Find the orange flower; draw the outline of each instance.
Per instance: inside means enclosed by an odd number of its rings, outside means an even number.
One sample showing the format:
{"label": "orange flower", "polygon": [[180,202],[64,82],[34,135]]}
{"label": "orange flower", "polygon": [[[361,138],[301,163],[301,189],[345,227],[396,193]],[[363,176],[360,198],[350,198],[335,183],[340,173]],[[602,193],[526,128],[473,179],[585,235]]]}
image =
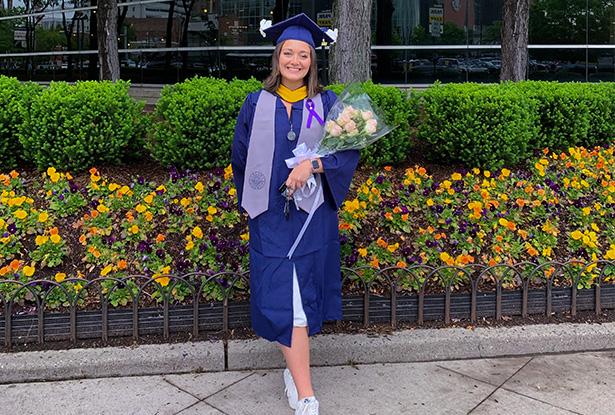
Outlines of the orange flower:
{"label": "orange flower", "polygon": [[403,210],[399,207],[397,206],[393,209],[393,213],[397,214],[401,212]]}
{"label": "orange flower", "polygon": [[377,245],[381,247],[382,248],[387,248],[388,244],[381,238],[379,237],[377,241]]}
{"label": "orange flower", "polygon": [[343,230],[348,230],[350,229],[350,225],[348,223],[344,222],[340,222],[339,225],[339,230],[345,231]]}
{"label": "orange flower", "polygon": [[388,220],[392,220],[393,218],[393,216],[391,212],[386,212],[385,214],[385,218]]}
{"label": "orange flower", "polygon": [[13,271],[17,271],[19,268],[21,264],[21,261],[15,259],[11,261],[10,266]]}
{"label": "orange flower", "polygon": [[86,243],[86,236],[82,234],[79,239],[79,241],[82,245],[86,245],[87,241]]}
{"label": "orange flower", "polygon": [[165,240],[165,236],[162,234],[158,234],[156,237],[156,242],[159,243],[163,242]]}
{"label": "orange flower", "polygon": [[91,213],[91,217],[94,218],[98,217],[99,213],[100,212],[96,210],[92,210]]}
{"label": "orange flower", "polygon": [[89,171],[90,174],[92,175],[96,175],[98,172],[96,168],[94,167],[92,167]]}
{"label": "orange flower", "polygon": [[50,235],[57,235],[58,233],[58,229],[59,228],[55,227],[49,230]]}
{"label": "orange flower", "polygon": [[402,268],[404,268],[408,265],[403,261],[398,261],[396,264],[396,266]]}
{"label": "orange flower", "polygon": [[384,166],[384,170],[387,171],[391,171],[392,169],[392,167],[390,166]]}
{"label": "orange flower", "polygon": [[18,174],[15,170],[13,170],[9,173],[11,177],[11,178],[15,179],[16,178],[19,176],[19,172]]}
{"label": "orange flower", "polygon": [[401,217],[403,221],[407,221],[409,216],[409,214],[403,214]]}
{"label": "orange flower", "polygon": [[123,259],[119,261],[117,265],[120,270],[126,269],[127,265],[127,261]]}
{"label": "orange flower", "polygon": [[0,276],[4,276],[9,273],[11,269],[10,266],[5,266],[1,268],[0,269]]}
{"label": "orange flower", "polygon": [[374,256],[372,260],[370,261],[369,265],[373,267],[374,268],[379,268],[379,262],[378,258]]}

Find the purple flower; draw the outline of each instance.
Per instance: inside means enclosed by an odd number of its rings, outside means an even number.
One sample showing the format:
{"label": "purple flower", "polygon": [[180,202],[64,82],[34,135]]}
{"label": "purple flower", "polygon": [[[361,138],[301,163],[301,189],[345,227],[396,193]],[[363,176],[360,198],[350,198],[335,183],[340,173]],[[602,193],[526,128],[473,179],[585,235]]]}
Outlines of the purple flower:
{"label": "purple flower", "polygon": [[60,199],[58,200],[62,200],[60,201],[64,200],[65,197],[63,192],[62,194],[60,194],[58,198]]}
{"label": "purple flower", "polygon": [[145,179],[141,176],[140,175],[137,179],[138,184],[140,185],[144,185],[145,181]]}
{"label": "purple flower", "polygon": [[408,187],[408,191],[411,193],[414,193],[416,190],[416,186],[414,184],[410,184]]}
{"label": "purple flower", "polygon": [[7,227],[8,232],[12,233],[10,234],[15,234],[17,230],[16,224],[12,223]]}
{"label": "purple flower", "polygon": [[72,192],[70,193],[76,193],[79,189],[78,185],[71,180],[69,181],[68,182],[70,191]]}
{"label": "purple flower", "polygon": [[384,181],[384,176],[380,175],[376,178],[376,183],[378,184],[382,184]]}
{"label": "purple flower", "polygon": [[156,255],[161,259],[164,259],[165,257],[165,251],[163,249],[159,249],[156,251]]}

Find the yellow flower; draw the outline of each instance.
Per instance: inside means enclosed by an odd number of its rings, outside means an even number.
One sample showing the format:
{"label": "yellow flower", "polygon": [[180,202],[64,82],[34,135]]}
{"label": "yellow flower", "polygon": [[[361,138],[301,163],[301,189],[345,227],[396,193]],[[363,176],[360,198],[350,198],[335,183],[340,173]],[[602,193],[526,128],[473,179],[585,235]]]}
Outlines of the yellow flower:
{"label": "yellow flower", "polygon": [[37,246],[40,246],[44,244],[48,241],[49,237],[47,236],[41,235],[37,235],[35,239],[35,242]]}
{"label": "yellow flower", "polygon": [[188,207],[191,203],[191,199],[189,198],[182,198],[180,202],[181,206],[184,208]]}
{"label": "yellow flower", "polygon": [[363,257],[367,256],[367,249],[365,248],[360,248],[359,247],[358,252],[361,257]]}
{"label": "yellow flower", "polygon": [[430,198],[429,199],[428,198],[426,202],[427,206],[429,206],[430,207],[434,205],[434,201]]}
{"label": "yellow flower", "polygon": [[577,230],[571,233],[571,237],[575,240],[579,240],[583,237],[583,233]]}
{"label": "yellow flower", "polygon": [[586,207],[582,209],[583,214],[586,216],[590,215],[591,209],[590,207]]}
{"label": "yellow flower", "polygon": [[38,220],[40,222],[46,222],[48,219],[49,215],[45,212],[41,212],[39,215]]}
{"label": "yellow flower", "polygon": [[195,186],[195,191],[196,189],[199,193],[203,192],[204,188],[204,186],[202,182],[200,180]]}
{"label": "yellow flower", "polygon": [[14,212],[15,217],[16,217],[21,220],[25,219],[27,216],[27,212],[24,210],[21,209]]}
{"label": "yellow flower", "polygon": [[54,234],[50,236],[50,239],[52,243],[57,244],[61,242],[62,238],[58,234]]}
{"label": "yellow flower", "polygon": [[56,173],[56,169],[53,167],[48,167],[46,172],[48,176],[50,176]]}
{"label": "yellow flower", "polygon": [[101,213],[104,213],[109,211],[109,207],[108,209],[104,204],[100,203],[97,207],[97,211]]}
{"label": "yellow flower", "polygon": [[234,188],[230,188],[228,192],[229,195],[231,196],[235,196],[236,194],[236,189]]}
{"label": "yellow flower", "polygon": [[499,221],[498,221],[501,226],[506,227],[507,227],[509,222],[508,220],[504,218],[500,218]]}
{"label": "yellow flower", "polygon": [[454,172],[456,173],[453,173],[451,177],[453,179],[451,180],[457,181],[462,180],[462,175],[460,173]]}
{"label": "yellow flower", "polygon": [[399,243],[395,243],[388,246],[387,248],[391,253],[395,252],[398,248],[399,247]]}
{"label": "yellow flower", "polygon": [[57,183],[61,177],[60,174],[56,173],[50,175],[50,179],[53,183]]}
{"label": "yellow flower", "polygon": [[166,187],[163,185],[161,185],[157,187],[156,190],[157,191],[162,191],[163,193],[166,192]]}
{"label": "yellow flower", "polygon": [[151,193],[147,195],[144,199],[144,200],[147,204],[151,204],[153,200],[154,194]]}
{"label": "yellow flower", "polygon": [[193,249],[194,247],[194,243],[192,239],[190,238],[191,239],[187,239],[187,242],[184,249],[188,251]]}
{"label": "yellow flower", "polygon": [[232,166],[230,163],[224,170],[224,177],[226,181],[232,177]]}
{"label": "yellow flower", "polygon": [[144,215],[147,222],[152,221],[153,217],[153,216],[152,212],[148,211],[146,211]]}
{"label": "yellow flower", "polygon": [[139,231],[139,227],[136,225],[132,225],[129,230],[132,234],[137,234]]}
{"label": "yellow flower", "polygon": [[213,216],[209,215],[207,215],[206,218],[207,221],[212,222],[213,220]]}
{"label": "yellow flower", "polygon": [[505,168],[504,167],[501,171],[501,175],[506,178],[507,177],[509,177],[511,173],[511,171]]}
{"label": "yellow flower", "polygon": [[615,260],[615,244],[611,244],[610,247],[610,248],[606,253],[605,258],[608,260]]}
{"label": "yellow flower", "polygon": [[203,233],[200,227],[198,226],[197,226],[191,231],[192,235],[199,239],[200,239],[203,237]]}
{"label": "yellow flower", "polygon": [[35,267],[31,266],[24,266],[23,269],[23,274],[28,277],[30,277],[34,274],[35,270]]}
{"label": "yellow flower", "polygon": [[78,292],[84,287],[80,284],[82,283],[76,283],[73,288],[75,292]]}
{"label": "yellow flower", "polygon": [[483,173],[485,177],[489,178],[491,175],[490,171],[486,170]]}
{"label": "yellow flower", "polygon": [[240,235],[240,238],[244,241],[250,240],[249,239],[249,232],[247,232],[245,233]]}
{"label": "yellow flower", "polygon": [[135,209],[138,213],[142,213],[148,209],[143,205],[141,204],[138,204]]}
{"label": "yellow flower", "polygon": [[209,206],[207,210],[207,212],[211,215],[212,215],[216,214],[218,210],[217,209],[217,208],[213,206]]}
{"label": "yellow flower", "polygon": [[109,264],[110,265],[105,266],[101,271],[100,275],[104,277],[105,276],[109,274],[112,270],[113,269],[113,265]]}
{"label": "yellow flower", "polygon": [[546,257],[551,257],[552,253],[552,248],[550,247],[545,247],[547,248],[543,248],[542,253],[543,256]]}
{"label": "yellow flower", "polygon": [[594,231],[599,232],[600,229],[599,228],[595,223],[591,223],[591,226]]}
{"label": "yellow flower", "polygon": [[54,277],[55,281],[59,283],[63,282],[66,278],[66,274],[65,273],[57,272]]}

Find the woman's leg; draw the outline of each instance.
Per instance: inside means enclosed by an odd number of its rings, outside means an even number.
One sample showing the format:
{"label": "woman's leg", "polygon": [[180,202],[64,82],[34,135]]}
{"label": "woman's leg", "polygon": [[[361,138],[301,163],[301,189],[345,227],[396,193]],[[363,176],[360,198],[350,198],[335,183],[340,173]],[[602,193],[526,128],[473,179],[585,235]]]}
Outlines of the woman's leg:
{"label": "woman's leg", "polygon": [[291,348],[280,344],[278,345],[282,351],[288,367],[292,375],[295,384],[297,388],[298,396],[300,400],[306,397],[314,396],[314,392],[312,386],[310,370],[310,359],[309,340],[307,327],[294,327],[292,334]]}

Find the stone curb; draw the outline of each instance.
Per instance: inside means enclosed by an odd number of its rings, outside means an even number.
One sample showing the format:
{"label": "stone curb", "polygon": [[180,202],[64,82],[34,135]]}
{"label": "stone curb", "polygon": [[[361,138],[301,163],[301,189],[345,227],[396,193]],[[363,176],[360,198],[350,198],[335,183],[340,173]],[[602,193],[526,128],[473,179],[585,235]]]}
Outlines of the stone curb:
{"label": "stone curb", "polygon": [[[458,328],[404,330],[388,335],[342,334],[320,335],[312,339],[311,350],[312,364],[316,366],[381,363],[403,363],[556,353],[591,351],[615,349],[615,323],[595,324],[580,324],[567,323],[491,328],[477,328],[473,330]],[[215,371],[223,371],[226,356],[229,370],[247,370],[277,368],[284,367],[283,357],[275,345],[265,340],[229,340],[226,355],[223,341],[148,345],[129,347],[116,347],[9,353],[0,353],[0,384],[87,378],[151,375]]]}
{"label": "stone curb", "polygon": [[143,345],[128,347],[111,347],[28,352],[8,353],[0,353],[0,384],[90,378],[131,376],[213,371],[224,371],[224,346],[222,341],[210,342],[204,341],[191,343]]}
{"label": "stone curb", "polygon": [[[404,330],[388,335],[353,335],[339,334],[316,336],[311,343],[311,357],[312,365],[319,366],[380,363],[404,363],[542,354],[576,352],[615,349],[615,323],[597,324],[581,324],[566,323],[490,328],[477,328],[472,330],[463,328],[426,329]],[[264,339],[244,341],[230,341],[228,347],[228,370],[279,368],[284,367],[284,362],[279,351]]]}

